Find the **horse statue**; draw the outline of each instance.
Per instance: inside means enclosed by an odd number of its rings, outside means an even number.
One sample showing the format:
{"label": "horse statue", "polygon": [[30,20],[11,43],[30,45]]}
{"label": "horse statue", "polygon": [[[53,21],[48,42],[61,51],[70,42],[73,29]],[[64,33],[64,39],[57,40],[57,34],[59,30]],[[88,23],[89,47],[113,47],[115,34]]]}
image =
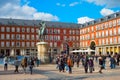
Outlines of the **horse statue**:
{"label": "horse statue", "polygon": [[45,22],[41,21],[43,22],[39,23],[40,26],[39,27],[38,34],[40,41],[44,41],[46,33],[46,26]]}

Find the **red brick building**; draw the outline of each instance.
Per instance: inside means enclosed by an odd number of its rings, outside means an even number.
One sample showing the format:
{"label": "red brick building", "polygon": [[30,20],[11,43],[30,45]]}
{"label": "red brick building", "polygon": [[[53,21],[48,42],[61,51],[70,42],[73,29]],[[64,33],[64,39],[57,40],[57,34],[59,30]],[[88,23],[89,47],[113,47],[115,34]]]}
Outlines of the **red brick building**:
{"label": "red brick building", "polygon": [[[38,20],[28,20],[10,19],[0,19],[0,55],[31,55],[37,55],[36,43],[39,42],[38,35],[37,33],[39,24],[42,21]],[[66,43],[69,45],[70,49],[70,50],[75,49],[79,49],[80,37],[79,28],[80,25],[76,24],[69,23],[51,22],[47,22],[46,20],[47,30],[46,28],[47,35],[45,35],[45,41],[49,43],[49,53],[54,54],[60,53],[63,49],[63,44]]]}

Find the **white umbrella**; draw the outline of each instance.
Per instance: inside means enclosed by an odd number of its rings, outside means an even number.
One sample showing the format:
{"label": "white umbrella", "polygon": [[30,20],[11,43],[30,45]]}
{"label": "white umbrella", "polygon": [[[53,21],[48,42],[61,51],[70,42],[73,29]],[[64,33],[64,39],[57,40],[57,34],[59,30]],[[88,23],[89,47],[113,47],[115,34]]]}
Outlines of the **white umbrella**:
{"label": "white umbrella", "polygon": [[73,52],[83,52],[83,50],[72,50],[74,51],[70,51]]}
{"label": "white umbrella", "polygon": [[96,51],[89,48],[86,50],[84,50],[84,52],[88,52],[89,55],[91,53],[89,52],[94,52]]}

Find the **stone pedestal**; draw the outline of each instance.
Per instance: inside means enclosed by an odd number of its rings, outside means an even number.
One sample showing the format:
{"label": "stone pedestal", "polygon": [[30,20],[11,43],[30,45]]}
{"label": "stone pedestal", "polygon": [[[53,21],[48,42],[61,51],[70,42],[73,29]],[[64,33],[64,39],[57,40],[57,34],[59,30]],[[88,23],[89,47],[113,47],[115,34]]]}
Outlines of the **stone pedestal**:
{"label": "stone pedestal", "polygon": [[48,43],[46,42],[38,42],[37,45],[38,54],[38,58],[41,62],[42,63],[49,63],[50,61],[49,60],[48,47]]}

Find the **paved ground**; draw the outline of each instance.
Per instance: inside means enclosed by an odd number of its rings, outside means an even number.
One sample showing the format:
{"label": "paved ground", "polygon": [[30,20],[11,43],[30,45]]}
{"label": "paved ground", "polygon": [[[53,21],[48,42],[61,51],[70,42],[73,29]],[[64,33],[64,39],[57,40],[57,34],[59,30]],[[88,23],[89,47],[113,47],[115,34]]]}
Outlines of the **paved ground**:
{"label": "paved ground", "polygon": [[98,73],[98,67],[95,67],[95,71],[91,74],[89,73],[85,74],[82,66],[81,65],[78,69],[75,65],[73,68],[73,73],[71,74],[66,73],[68,72],[60,72],[56,69],[56,65],[52,64],[48,64],[46,65],[40,65],[39,67],[35,67],[34,70],[33,75],[30,75],[29,72],[28,68],[27,70],[27,74],[24,74],[22,68],[19,68],[20,72],[16,74],[14,72],[14,66],[9,66],[9,67],[8,71],[3,71],[3,67],[4,66],[0,65],[0,80],[120,80],[120,67],[115,68],[117,69],[112,69],[112,70],[108,67],[107,66],[106,70],[103,70],[103,74]]}

